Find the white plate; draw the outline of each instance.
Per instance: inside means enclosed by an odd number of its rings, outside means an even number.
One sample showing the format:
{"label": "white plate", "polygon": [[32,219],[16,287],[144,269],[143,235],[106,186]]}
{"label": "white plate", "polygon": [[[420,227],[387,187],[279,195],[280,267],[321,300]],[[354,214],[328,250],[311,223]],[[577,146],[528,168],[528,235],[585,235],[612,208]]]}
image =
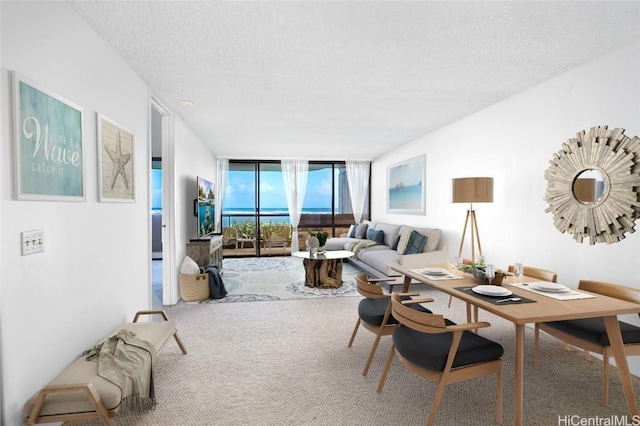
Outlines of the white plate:
{"label": "white plate", "polygon": [[448,275],[449,271],[445,269],[439,268],[426,268],[421,271],[423,274],[437,276],[444,275]]}
{"label": "white plate", "polygon": [[472,288],[472,291],[483,295],[494,296],[508,296],[512,294],[511,291],[503,287],[491,285],[479,285]]}
{"label": "white plate", "polygon": [[533,282],[529,284],[533,289],[546,292],[552,292],[557,293],[566,292],[570,290],[569,288],[561,284],[546,282]]}

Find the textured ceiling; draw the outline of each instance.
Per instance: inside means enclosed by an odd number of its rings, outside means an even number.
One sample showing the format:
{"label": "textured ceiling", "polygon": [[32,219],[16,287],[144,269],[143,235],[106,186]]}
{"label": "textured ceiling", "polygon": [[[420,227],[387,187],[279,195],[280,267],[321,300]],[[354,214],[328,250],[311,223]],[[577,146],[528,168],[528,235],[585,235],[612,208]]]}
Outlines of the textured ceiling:
{"label": "textured ceiling", "polygon": [[[629,43],[640,36],[640,2],[596,1],[455,1],[360,2],[348,1],[225,2],[211,1],[69,1],[78,12],[150,86],[155,94],[179,115],[220,157],[247,158],[372,159],[390,150],[521,91],[577,65]],[[185,98],[195,104],[189,109],[178,104]]]}

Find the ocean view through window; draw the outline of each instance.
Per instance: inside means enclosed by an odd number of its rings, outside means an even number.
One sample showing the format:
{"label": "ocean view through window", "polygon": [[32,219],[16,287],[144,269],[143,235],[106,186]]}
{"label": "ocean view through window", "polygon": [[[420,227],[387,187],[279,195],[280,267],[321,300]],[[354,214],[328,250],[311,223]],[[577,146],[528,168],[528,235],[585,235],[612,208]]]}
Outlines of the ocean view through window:
{"label": "ocean view through window", "polygon": [[[291,225],[280,162],[276,161],[264,161],[230,160],[224,200],[222,208],[222,227],[235,227],[241,237],[247,240],[256,240],[254,255],[260,255],[260,242],[263,226]],[[300,247],[304,247],[307,231],[323,230],[332,235],[338,235],[346,230],[353,221],[353,217],[344,162],[310,162],[307,184],[299,226],[299,238],[303,240]],[[364,217],[369,218],[369,200],[367,196]],[[225,253],[225,255],[233,255],[236,253]]]}

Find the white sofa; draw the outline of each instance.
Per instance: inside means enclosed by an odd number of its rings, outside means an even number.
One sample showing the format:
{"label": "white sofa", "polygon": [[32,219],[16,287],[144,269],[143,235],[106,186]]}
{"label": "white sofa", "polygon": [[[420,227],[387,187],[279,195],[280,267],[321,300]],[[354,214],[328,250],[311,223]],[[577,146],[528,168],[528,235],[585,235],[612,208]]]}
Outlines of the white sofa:
{"label": "white sofa", "polygon": [[[373,276],[380,278],[399,274],[390,269],[393,265],[413,269],[435,264],[443,264],[448,262],[448,247],[441,243],[441,230],[434,228],[420,228],[404,225],[400,225],[364,220],[362,224],[367,224],[367,230],[382,231],[384,235],[384,242],[364,248],[347,260]],[[392,248],[398,237],[406,230],[414,230],[428,238],[421,253],[412,254],[401,254],[396,250]],[[329,238],[324,246],[325,250],[349,250],[355,242],[366,240],[366,238],[353,238],[344,233],[341,237]]]}

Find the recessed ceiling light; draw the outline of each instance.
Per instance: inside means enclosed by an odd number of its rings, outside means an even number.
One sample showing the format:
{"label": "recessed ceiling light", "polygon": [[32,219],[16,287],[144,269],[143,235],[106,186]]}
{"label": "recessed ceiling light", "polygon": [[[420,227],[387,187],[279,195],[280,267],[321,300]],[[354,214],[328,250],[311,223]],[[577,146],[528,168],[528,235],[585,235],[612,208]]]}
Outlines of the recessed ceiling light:
{"label": "recessed ceiling light", "polygon": [[193,107],[194,103],[192,101],[188,100],[183,100],[179,101],[179,104],[184,107]]}

